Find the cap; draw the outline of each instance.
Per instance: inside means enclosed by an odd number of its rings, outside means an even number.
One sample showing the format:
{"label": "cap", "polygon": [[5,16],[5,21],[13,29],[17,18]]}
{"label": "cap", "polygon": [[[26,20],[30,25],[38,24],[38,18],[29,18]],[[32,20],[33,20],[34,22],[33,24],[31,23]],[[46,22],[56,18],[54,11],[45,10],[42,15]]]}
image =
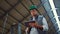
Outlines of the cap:
{"label": "cap", "polygon": [[29,8],[29,10],[32,10],[37,8],[37,6],[35,5],[31,5]]}

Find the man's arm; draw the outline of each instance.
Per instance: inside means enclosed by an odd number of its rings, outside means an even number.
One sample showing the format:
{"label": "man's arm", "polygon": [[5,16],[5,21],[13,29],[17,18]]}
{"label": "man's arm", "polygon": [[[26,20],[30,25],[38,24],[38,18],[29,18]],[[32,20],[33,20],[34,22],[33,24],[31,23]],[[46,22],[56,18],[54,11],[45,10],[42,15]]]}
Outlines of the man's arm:
{"label": "man's arm", "polygon": [[48,25],[46,20],[43,16],[43,21],[42,19],[43,25],[43,31],[48,31]]}
{"label": "man's arm", "polygon": [[48,31],[48,25],[46,20],[43,16],[42,23],[43,21],[43,25],[41,25],[35,24],[35,27],[39,29],[44,31]]}
{"label": "man's arm", "polygon": [[43,26],[41,25],[36,24],[38,23],[33,23],[35,24],[34,27],[39,28],[37,29],[43,30]]}

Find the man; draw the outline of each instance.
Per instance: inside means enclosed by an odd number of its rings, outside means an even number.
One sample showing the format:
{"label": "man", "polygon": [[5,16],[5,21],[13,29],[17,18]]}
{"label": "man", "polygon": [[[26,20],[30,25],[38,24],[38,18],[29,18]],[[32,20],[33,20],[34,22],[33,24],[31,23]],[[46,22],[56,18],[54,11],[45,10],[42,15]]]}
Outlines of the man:
{"label": "man", "polygon": [[29,26],[31,27],[27,27],[26,30],[26,34],[46,34],[46,31],[48,31],[48,25],[46,19],[42,16],[44,15],[39,15],[36,10],[37,7],[35,5],[31,5],[33,6],[30,6],[30,11],[32,18],[31,16],[30,21],[33,21],[34,19],[35,23],[31,23],[33,22],[29,23]]}

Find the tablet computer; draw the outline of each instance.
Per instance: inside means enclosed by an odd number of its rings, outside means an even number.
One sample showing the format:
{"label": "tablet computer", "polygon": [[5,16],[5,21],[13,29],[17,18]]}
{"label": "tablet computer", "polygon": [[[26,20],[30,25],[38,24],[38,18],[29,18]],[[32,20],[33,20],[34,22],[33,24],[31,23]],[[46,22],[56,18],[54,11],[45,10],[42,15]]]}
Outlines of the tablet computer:
{"label": "tablet computer", "polygon": [[35,23],[35,21],[26,21],[25,24],[25,26],[29,27],[29,23]]}

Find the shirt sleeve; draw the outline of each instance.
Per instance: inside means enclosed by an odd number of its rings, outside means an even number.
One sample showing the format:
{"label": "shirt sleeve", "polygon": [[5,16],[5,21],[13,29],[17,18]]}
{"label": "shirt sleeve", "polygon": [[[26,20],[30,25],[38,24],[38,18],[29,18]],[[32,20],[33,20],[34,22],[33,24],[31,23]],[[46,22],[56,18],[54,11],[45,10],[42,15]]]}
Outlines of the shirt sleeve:
{"label": "shirt sleeve", "polygon": [[43,21],[42,19],[43,25],[43,31],[48,31],[48,25],[46,20],[43,16]]}

